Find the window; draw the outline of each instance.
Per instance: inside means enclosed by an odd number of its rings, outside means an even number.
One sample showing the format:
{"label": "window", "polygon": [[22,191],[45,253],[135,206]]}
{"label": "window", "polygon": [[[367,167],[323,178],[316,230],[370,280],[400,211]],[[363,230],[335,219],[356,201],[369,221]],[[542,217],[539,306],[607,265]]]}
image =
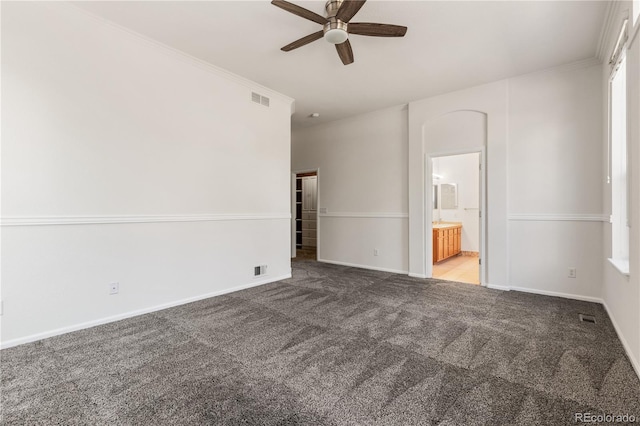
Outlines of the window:
{"label": "window", "polygon": [[612,228],[612,251],[610,260],[612,264],[624,274],[629,274],[629,238],[628,205],[629,195],[628,191],[627,132],[626,60],[625,55],[626,33],[626,20],[611,59],[612,70],[609,87],[610,107],[610,173],[612,214],[611,218]]}

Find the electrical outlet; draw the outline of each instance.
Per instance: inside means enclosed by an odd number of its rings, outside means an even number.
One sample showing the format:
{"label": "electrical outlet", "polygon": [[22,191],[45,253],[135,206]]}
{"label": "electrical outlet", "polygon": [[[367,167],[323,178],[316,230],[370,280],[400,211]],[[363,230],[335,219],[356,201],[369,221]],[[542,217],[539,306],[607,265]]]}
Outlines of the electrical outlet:
{"label": "electrical outlet", "polygon": [[119,284],[118,282],[114,282],[109,284],[109,294],[111,295],[118,294],[119,292]]}
{"label": "electrical outlet", "polygon": [[374,250],[374,256],[378,256],[379,254],[379,252],[377,248],[375,249]]}
{"label": "electrical outlet", "polygon": [[575,267],[570,267],[568,270],[568,277],[571,278],[576,278],[577,271]]}

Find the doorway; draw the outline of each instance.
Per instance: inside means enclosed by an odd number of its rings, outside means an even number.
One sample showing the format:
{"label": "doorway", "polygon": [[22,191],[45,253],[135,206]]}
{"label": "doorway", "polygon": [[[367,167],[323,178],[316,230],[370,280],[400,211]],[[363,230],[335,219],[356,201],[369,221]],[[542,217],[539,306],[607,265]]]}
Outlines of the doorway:
{"label": "doorway", "polygon": [[481,285],[482,211],[482,157],[481,152],[468,153],[435,157],[431,159],[433,197],[431,205],[433,209],[432,222],[432,261],[432,278]]}
{"label": "doorway", "polygon": [[294,204],[293,219],[294,223],[292,235],[292,246],[295,246],[295,252],[292,252],[292,258],[299,260],[317,260],[318,234],[317,218],[318,204],[318,170],[295,173],[295,181],[293,194]]}

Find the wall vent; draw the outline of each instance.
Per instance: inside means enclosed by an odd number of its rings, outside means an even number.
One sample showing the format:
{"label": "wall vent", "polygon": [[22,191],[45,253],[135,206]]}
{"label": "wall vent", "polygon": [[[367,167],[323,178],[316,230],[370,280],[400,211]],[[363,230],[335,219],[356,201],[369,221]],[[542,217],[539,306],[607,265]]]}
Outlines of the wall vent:
{"label": "wall vent", "polygon": [[266,275],[267,269],[267,265],[260,265],[254,267],[254,276],[259,276]]}
{"label": "wall vent", "polygon": [[252,92],[252,101],[256,103],[260,104],[264,106],[269,107],[270,103],[270,99],[255,92]]}
{"label": "wall vent", "polygon": [[591,315],[583,314],[579,314],[579,318],[581,322],[596,323],[595,317]]}

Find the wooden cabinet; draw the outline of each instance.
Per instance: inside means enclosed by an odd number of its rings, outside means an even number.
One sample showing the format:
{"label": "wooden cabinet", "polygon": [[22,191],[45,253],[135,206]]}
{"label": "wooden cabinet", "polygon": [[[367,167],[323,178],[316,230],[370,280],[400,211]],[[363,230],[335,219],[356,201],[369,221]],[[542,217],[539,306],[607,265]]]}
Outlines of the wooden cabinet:
{"label": "wooden cabinet", "polygon": [[433,264],[458,254],[461,252],[461,242],[462,226],[459,224],[453,224],[443,227],[433,228]]}

